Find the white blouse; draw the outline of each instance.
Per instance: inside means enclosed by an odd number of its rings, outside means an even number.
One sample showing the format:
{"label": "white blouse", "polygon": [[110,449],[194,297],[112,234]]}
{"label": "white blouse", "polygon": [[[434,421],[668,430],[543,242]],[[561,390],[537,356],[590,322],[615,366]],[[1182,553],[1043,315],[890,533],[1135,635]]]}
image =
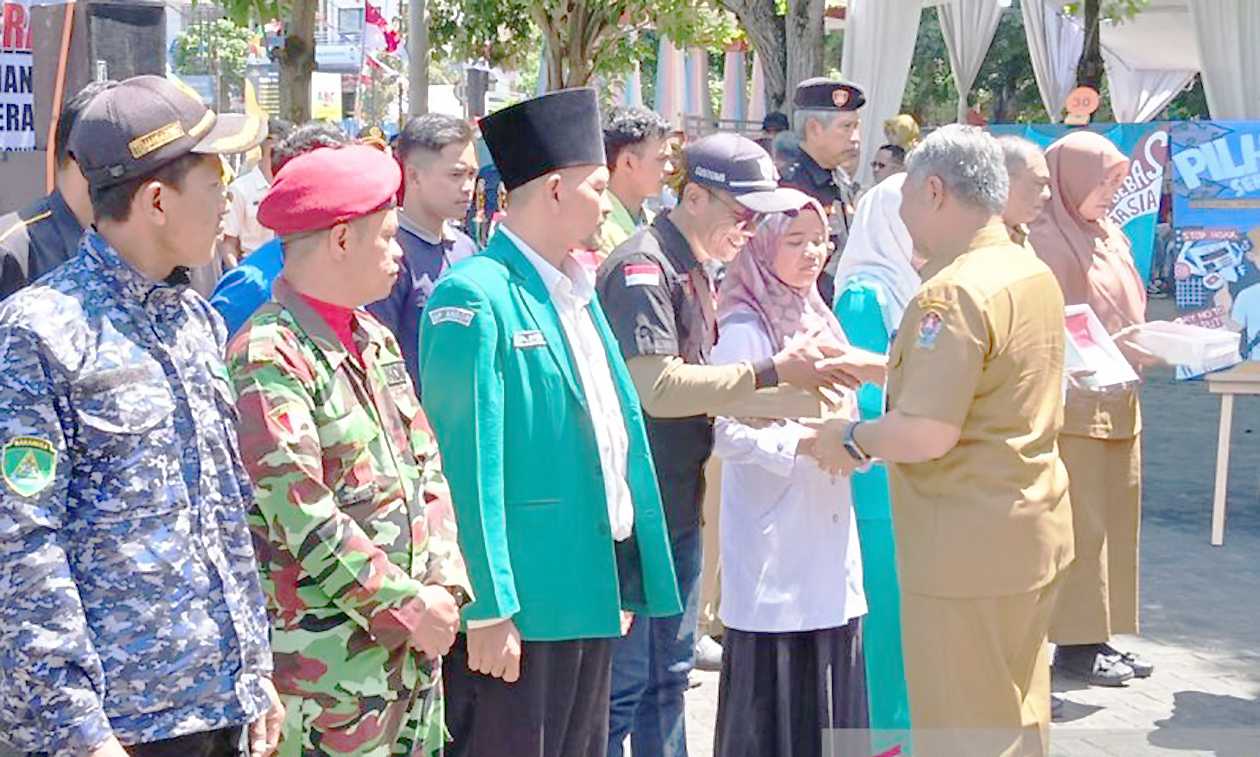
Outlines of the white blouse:
{"label": "white blouse", "polygon": [[[720,532],[721,578],[720,618],[727,627],[749,632],[795,632],[838,627],[866,613],[859,542],[848,477],[832,477],[807,456],[796,457],[796,446],[806,428],[793,420],[746,424],[735,418],[717,419],[715,452],[722,460]],[[769,338],[755,315],[736,314],[722,321],[719,340],[710,358],[714,365],[761,360],[775,353]]]}

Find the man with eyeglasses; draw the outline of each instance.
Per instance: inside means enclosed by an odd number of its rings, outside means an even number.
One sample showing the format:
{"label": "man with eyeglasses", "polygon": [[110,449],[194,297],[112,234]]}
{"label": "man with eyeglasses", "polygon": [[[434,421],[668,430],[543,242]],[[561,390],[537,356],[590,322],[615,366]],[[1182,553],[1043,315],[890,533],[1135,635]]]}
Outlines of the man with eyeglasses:
{"label": "man with eyeglasses", "polygon": [[871,167],[876,185],[892,175],[905,172],[905,149],[898,145],[890,144],[884,144],[877,152],[871,163]]}
{"label": "man with eyeglasses", "polygon": [[765,361],[725,366],[708,365],[717,330],[714,290],[708,269],[713,262],[730,262],[753,235],[763,213],[784,212],[799,205],[794,193],[779,189],[777,172],[769,155],[750,139],[722,132],[687,145],[673,177],[679,204],[617,247],[600,267],[596,290],[625,358],[640,399],[660,487],[684,613],[664,618],[635,617],[626,636],[617,641],[613,654],[609,757],[621,757],[626,734],[630,734],[635,757],[686,756],[683,697],[694,662],[702,557],[701,512],[705,485],[703,469],[713,447],[713,416],[802,417],[820,413],[814,393],[824,386],[857,384],[844,359],[818,364],[825,357],[838,357],[809,342],[795,344]]}

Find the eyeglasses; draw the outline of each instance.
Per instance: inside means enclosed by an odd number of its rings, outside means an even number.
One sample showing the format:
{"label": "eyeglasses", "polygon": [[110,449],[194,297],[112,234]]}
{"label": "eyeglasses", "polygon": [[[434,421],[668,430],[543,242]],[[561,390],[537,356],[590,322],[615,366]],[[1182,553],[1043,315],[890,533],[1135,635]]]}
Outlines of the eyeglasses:
{"label": "eyeglasses", "polygon": [[734,214],[738,226],[747,229],[755,228],[763,218],[763,214],[754,211],[733,200],[728,201],[724,193],[705,187],[706,191]]}
{"label": "eyeglasses", "polygon": [[870,165],[873,170],[878,171],[888,167],[889,164],[877,160],[873,160]]}

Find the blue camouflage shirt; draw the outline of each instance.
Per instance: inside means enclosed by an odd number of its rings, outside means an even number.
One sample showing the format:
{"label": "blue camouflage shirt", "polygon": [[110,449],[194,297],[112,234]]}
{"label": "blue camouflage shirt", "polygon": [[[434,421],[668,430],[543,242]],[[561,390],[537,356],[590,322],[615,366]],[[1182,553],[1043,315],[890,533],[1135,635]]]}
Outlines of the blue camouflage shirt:
{"label": "blue camouflage shirt", "polygon": [[266,709],[268,700],[259,680],[272,671],[265,604],[245,516],[251,493],[235,436],[233,394],[222,359],[226,330],[209,305],[189,288],[153,282],[131,267],[95,232],[86,233],[77,257],[0,306],[0,673],[0,732],[21,751],[86,754],[113,733],[125,746],[250,722]]}

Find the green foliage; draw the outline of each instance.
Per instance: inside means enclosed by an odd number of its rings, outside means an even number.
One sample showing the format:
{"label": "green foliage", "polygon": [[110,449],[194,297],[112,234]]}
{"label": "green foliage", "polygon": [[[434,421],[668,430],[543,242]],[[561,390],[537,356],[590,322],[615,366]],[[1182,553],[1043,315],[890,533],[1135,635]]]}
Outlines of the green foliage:
{"label": "green foliage", "polygon": [[175,73],[182,75],[219,75],[234,82],[243,79],[246,69],[250,42],[253,36],[251,32],[227,19],[218,19],[213,21],[193,24],[175,39],[173,54]]}
{"label": "green foliage", "polygon": [[[288,0],[214,0],[215,4],[221,7],[229,18],[241,24],[247,24],[253,22],[266,22],[274,19],[283,18],[287,13],[290,4]],[[198,0],[193,0],[195,5]]]}
{"label": "green foliage", "polygon": [[1169,105],[1163,114],[1157,117],[1158,120],[1188,120],[1209,118],[1209,110],[1201,78],[1197,74],[1192,85],[1176,97]]}
{"label": "green foliage", "polygon": [[[1150,0],[1103,0],[1100,6],[1100,19],[1116,22],[1122,22],[1131,18],[1150,4]],[[1082,15],[1084,11],[1084,2],[1074,2],[1066,5],[1065,10],[1074,15]]]}
{"label": "green foliage", "polygon": [[706,0],[483,0],[430,0],[430,40],[439,57],[458,60],[483,61],[494,66],[526,71],[531,53],[537,53],[542,42],[554,70],[560,70],[562,82],[550,81],[551,87],[584,83],[594,76],[617,78],[631,69],[634,61],[654,58],[656,38],[646,32],[652,28],[682,44],[721,48],[738,34],[733,18]]}

